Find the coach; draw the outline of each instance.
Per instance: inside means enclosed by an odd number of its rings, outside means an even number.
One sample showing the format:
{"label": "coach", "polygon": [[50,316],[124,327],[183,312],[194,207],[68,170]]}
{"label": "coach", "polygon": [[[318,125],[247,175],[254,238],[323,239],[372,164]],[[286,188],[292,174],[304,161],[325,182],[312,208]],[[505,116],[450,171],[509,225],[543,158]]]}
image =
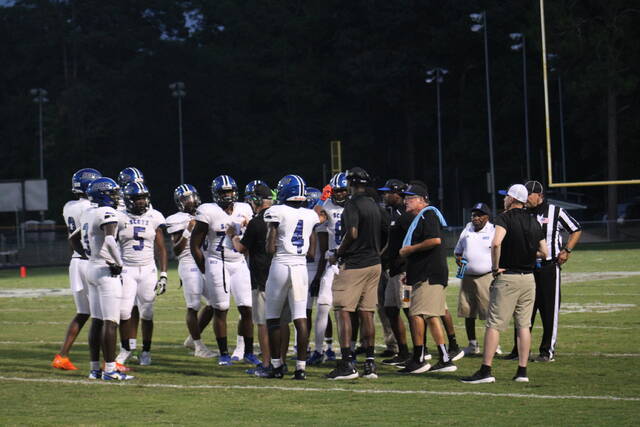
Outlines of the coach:
{"label": "coach", "polygon": [[522,382],[529,382],[526,371],[531,340],[530,325],[535,295],[535,283],[533,273],[538,252],[546,259],[547,249],[540,224],[524,209],[528,196],[527,188],[520,184],[515,184],[509,188],[504,200],[505,212],[497,216],[495,223],[495,233],[491,250],[492,272],[495,279],[491,287],[489,310],[487,318],[484,344],[483,363],[478,371],[469,377],[461,378],[462,382],[474,384],[496,382],[491,373],[492,361],[499,343],[499,333],[507,328],[510,317],[513,317],[518,333],[519,366],[513,381]]}

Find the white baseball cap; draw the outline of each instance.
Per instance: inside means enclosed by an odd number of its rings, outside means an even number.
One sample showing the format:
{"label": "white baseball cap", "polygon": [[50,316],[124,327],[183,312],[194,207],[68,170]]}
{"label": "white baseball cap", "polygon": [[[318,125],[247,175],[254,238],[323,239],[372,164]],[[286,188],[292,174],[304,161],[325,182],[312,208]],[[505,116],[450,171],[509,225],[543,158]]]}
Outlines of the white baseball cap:
{"label": "white baseball cap", "polygon": [[525,186],[521,184],[515,184],[508,188],[507,195],[520,202],[525,203],[527,202],[529,193]]}

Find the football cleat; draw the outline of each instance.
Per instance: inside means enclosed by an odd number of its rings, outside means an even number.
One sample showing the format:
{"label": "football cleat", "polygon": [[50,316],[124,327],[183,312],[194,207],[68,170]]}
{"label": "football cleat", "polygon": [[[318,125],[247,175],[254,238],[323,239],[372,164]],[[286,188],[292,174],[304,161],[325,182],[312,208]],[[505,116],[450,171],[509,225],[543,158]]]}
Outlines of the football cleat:
{"label": "football cleat", "polygon": [[151,365],[151,357],[150,352],[146,351],[144,351],[140,353],[139,360],[139,364],[143,366],[146,366]]}
{"label": "football cleat", "polygon": [[134,378],[134,377],[121,372],[115,371],[111,371],[113,372],[103,372],[102,375],[102,379],[106,381],[109,381],[114,380],[119,381],[130,380]]}
{"label": "football cleat", "polygon": [[358,372],[354,365],[348,361],[342,360],[338,360],[336,368],[326,375],[326,378],[330,380],[346,380],[357,379],[359,376]]}
{"label": "football cleat", "polygon": [[121,347],[119,354],[117,355],[115,359],[116,363],[122,364],[124,365],[131,356],[132,352]]}
{"label": "football cleat", "polygon": [[189,335],[185,340],[183,344],[184,347],[187,348],[195,350],[195,345],[193,340],[191,336]]}
{"label": "football cleat", "polygon": [[221,355],[219,356],[218,365],[221,366],[231,366],[233,363],[231,358],[232,357],[227,354],[223,355]]}
{"label": "football cleat", "polygon": [[212,358],[216,356],[216,355],[213,351],[208,348],[203,344],[202,347],[199,348],[194,351],[194,356],[200,358]]}
{"label": "football cleat", "polygon": [[324,353],[327,362],[328,361],[335,361],[336,359],[336,353],[330,348],[328,348]]}
{"label": "football cleat", "polygon": [[[115,362],[116,364],[116,371],[125,373],[131,371],[131,368],[117,362]],[[105,365],[103,362],[102,366],[102,370],[105,370]]]}
{"label": "football cleat", "polygon": [[248,354],[245,354],[244,357],[244,362],[249,364],[256,365],[261,365],[262,363],[256,355],[252,353]]}
{"label": "football cleat", "polygon": [[374,360],[370,359],[365,360],[364,368],[364,372],[362,376],[364,378],[373,379],[377,379],[378,377],[376,370],[376,366]]}
{"label": "football cleat", "polygon": [[306,363],[310,365],[316,365],[322,363],[323,359],[323,354],[317,351],[314,351],[309,358],[308,358]]}
{"label": "football cleat", "polygon": [[57,369],[66,370],[77,370],[77,369],[69,359],[68,357],[63,357],[59,354],[56,354],[51,364],[52,367]]}
{"label": "football cleat", "polygon": [[255,371],[255,375],[261,378],[275,379],[279,379],[283,378],[284,373],[283,366],[275,368],[271,365],[267,368],[259,368]]}
{"label": "football cleat", "polygon": [[102,373],[103,371],[99,369],[95,370],[91,370],[89,375],[88,378],[88,379],[93,380],[101,379],[102,377]]}
{"label": "football cleat", "polygon": [[294,377],[293,375],[292,379],[297,380],[306,380],[306,373],[304,369],[299,369],[294,372]]}

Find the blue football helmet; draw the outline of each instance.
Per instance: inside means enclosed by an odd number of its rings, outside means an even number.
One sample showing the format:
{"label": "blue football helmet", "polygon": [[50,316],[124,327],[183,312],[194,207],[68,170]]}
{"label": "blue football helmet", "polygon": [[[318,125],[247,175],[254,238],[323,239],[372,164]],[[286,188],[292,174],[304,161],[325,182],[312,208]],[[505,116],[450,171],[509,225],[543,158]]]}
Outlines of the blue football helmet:
{"label": "blue football helmet", "polygon": [[331,186],[332,190],[331,200],[338,206],[344,206],[348,196],[346,192],[348,186],[346,173],[342,172],[337,172],[331,179],[329,185]]}
{"label": "blue football helmet", "polygon": [[90,202],[96,204],[100,207],[109,207],[116,208],[120,197],[120,188],[116,182],[112,179],[107,177],[101,177],[94,180],[88,185],[86,193]]}
{"label": "blue football helmet", "polygon": [[[150,194],[148,188],[144,183],[136,182],[131,182],[126,185],[123,191],[124,195],[124,200],[127,212],[137,215],[141,215],[147,212],[150,206]],[[144,202],[140,202],[141,199]]]}
{"label": "blue football helmet", "polygon": [[304,180],[299,175],[287,175],[278,182],[277,191],[277,201],[281,203],[288,201],[299,201],[304,202],[307,200],[306,193],[306,185]]}
{"label": "blue football helmet", "polygon": [[306,207],[310,209],[312,209],[320,202],[320,198],[322,194],[321,190],[318,189],[313,187],[307,187],[306,190],[307,203]]}
{"label": "blue football helmet", "polygon": [[227,208],[238,200],[238,187],[235,180],[228,175],[220,175],[212,180],[211,188],[213,201],[219,205],[223,209]]}
{"label": "blue football helmet", "polygon": [[246,203],[250,197],[254,194],[255,187],[260,184],[262,184],[268,186],[265,181],[259,180],[254,180],[250,182],[245,186],[244,195],[244,199]]}
{"label": "blue football helmet", "polygon": [[88,185],[94,180],[98,178],[102,177],[102,175],[98,170],[90,168],[83,168],[74,173],[72,177],[72,187],[71,191],[75,194],[82,194],[86,193]]}
{"label": "blue football helmet", "polygon": [[[193,185],[189,184],[183,184],[174,189],[174,201],[179,210],[183,212],[193,213],[201,203],[201,199],[197,190]],[[192,201],[188,207],[184,204],[190,201]],[[189,210],[187,211],[187,207]]]}
{"label": "blue football helmet", "polygon": [[134,167],[127,167],[121,171],[118,175],[117,181],[121,188],[125,188],[127,184],[131,182],[140,183],[144,183],[144,177],[142,173],[138,168]]}

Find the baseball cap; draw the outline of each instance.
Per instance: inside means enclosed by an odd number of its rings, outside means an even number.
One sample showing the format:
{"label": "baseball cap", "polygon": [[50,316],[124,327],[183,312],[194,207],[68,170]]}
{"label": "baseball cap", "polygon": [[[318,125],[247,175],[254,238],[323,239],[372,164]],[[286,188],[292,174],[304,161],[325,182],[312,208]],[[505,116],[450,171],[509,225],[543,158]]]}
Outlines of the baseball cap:
{"label": "baseball cap", "polygon": [[351,182],[361,184],[368,184],[371,180],[370,176],[365,170],[360,167],[355,167],[346,171],[346,179]]}
{"label": "baseball cap", "polygon": [[473,213],[473,211],[477,211],[487,215],[491,215],[491,211],[487,204],[480,202],[474,205],[471,210]]}
{"label": "baseball cap", "polygon": [[254,187],[254,194],[264,199],[270,199],[272,195],[270,188],[267,185],[263,184],[259,184]]}
{"label": "baseball cap", "polygon": [[411,196],[414,195],[421,196],[425,198],[428,198],[428,193],[427,188],[421,185],[417,184],[410,184],[402,193],[402,194]]}
{"label": "baseball cap", "polygon": [[515,184],[511,186],[506,192],[500,189],[499,194],[506,195],[512,197],[516,200],[523,203],[527,202],[529,193],[524,185],[520,184]]}
{"label": "baseball cap", "polygon": [[406,189],[406,184],[400,180],[398,179],[390,179],[385,182],[384,187],[378,188],[378,191],[389,192],[401,192],[405,187]]}
{"label": "baseball cap", "polygon": [[544,193],[544,189],[542,184],[538,181],[527,181],[524,185],[526,188],[529,194],[536,193]]}

